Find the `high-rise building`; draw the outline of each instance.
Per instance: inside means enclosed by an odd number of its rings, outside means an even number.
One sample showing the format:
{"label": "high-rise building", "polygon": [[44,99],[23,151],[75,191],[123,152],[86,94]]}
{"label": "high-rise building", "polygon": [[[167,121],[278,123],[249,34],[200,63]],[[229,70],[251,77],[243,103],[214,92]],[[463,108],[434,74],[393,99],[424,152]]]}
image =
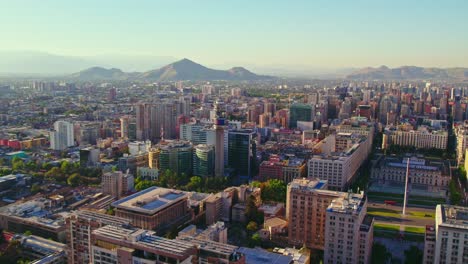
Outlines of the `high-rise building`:
{"label": "high-rise building", "polygon": [[203,177],[210,177],[214,175],[215,163],[215,149],[213,145],[200,144],[200,145],[195,146],[193,153],[193,175]]}
{"label": "high-rise building", "polygon": [[79,141],[80,146],[90,145],[94,145],[97,143],[97,139],[101,137],[100,132],[101,128],[101,124],[97,122],[87,122],[85,123],[80,123],[76,126],[78,126],[79,136],[78,143]]}
{"label": "high-rise building", "polygon": [[307,104],[296,103],[292,105],[291,105],[290,109],[289,124],[289,128],[296,128],[297,126],[297,121],[312,121],[314,114],[314,109],[313,105]]}
{"label": "high-rise building", "polygon": [[249,178],[251,178],[255,169],[256,164],[256,154],[255,131],[247,129],[241,130],[233,130],[228,132],[228,166],[234,169],[238,175],[242,176],[246,176]]}
{"label": "high-rise building", "polygon": [[324,263],[345,263],[356,264],[361,263],[365,264],[370,262],[373,240],[373,221],[372,217],[366,217],[367,207],[367,199],[363,194],[343,193],[337,198],[333,200],[326,210]]}
{"label": "high-rise building", "polygon": [[97,229],[103,226],[108,225],[115,227],[126,226],[130,225],[130,221],[126,219],[96,212],[83,210],[79,210],[77,211],[73,211],[66,219],[68,254],[68,263],[73,264],[94,263],[91,258],[92,254],[92,244],[90,243],[91,239],[92,231]]}
{"label": "high-rise building", "polygon": [[327,181],[315,179],[295,179],[287,186],[286,211],[286,217],[288,221],[288,238],[289,244],[297,246],[303,246],[304,244],[309,248],[323,250],[325,246],[325,234],[326,208],[330,205],[332,200],[340,196],[340,192],[327,191]]}
{"label": "high-rise building", "polygon": [[286,217],[288,221],[288,239],[290,244],[298,246],[306,246],[313,249],[324,250],[325,254],[325,259],[324,263],[369,263],[370,254],[373,241],[373,218],[366,217],[367,202],[366,198],[362,193],[358,194],[332,191],[326,190],[327,186],[327,181],[316,179],[296,179],[288,184],[286,206]]}
{"label": "high-rise building", "polygon": [[129,125],[130,117],[128,116],[122,116],[120,119],[120,125],[121,137],[124,138],[128,138],[129,136]]}
{"label": "high-rise building", "polygon": [[[425,263],[468,263],[468,208],[459,206],[447,205],[437,205],[436,209],[435,224],[435,248],[434,252],[426,251],[424,257]],[[434,231],[429,230],[429,233]],[[426,235],[426,241],[428,236]]]}
{"label": "high-rise building", "polygon": [[159,162],[160,171],[165,172],[166,170],[170,170],[174,172],[179,176],[183,174],[183,173],[188,176],[192,175],[192,167],[193,151],[193,147],[191,143],[186,141],[175,140],[177,141],[172,141],[167,144],[160,145]]}
{"label": "high-rise building", "polygon": [[122,197],[127,193],[133,189],[134,185],[134,176],[128,173],[124,173],[120,171],[114,172],[107,172],[102,175],[102,190],[104,194],[108,194],[118,199]]}
{"label": "high-rise building", "polygon": [[50,132],[50,137],[51,149],[56,150],[63,150],[69,147],[74,146],[74,131],[73,124],[67,121],[56,121],[54,124],[54,131]]}

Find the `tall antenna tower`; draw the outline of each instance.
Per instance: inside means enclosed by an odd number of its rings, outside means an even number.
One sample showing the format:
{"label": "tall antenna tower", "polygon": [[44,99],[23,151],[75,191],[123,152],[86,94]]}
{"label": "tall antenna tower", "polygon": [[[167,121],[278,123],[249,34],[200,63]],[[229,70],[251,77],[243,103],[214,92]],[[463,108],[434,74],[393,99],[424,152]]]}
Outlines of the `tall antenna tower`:
{"label": "tall antenna tower", "polygon": [[403,208],[402,215],[405,216],[406,214],[407,198],[408,190],[408,186],[409,172],[410,158],[408,158],[407,163],[406,173],[405,180],[404,198],[403,204]]}

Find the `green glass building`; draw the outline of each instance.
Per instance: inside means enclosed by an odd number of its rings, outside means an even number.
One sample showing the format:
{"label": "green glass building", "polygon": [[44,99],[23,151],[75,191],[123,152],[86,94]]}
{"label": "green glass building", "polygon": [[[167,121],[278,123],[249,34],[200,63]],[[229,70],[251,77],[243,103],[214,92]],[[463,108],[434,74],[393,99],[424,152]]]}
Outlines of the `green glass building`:
{"label": "green glass building", "polygon": [[187,141],[173,141],[165,145],[161,145],[160,148],[159,161],[160,171],[165,172],[166,170],[170,170],[174,172],[178,175],[186,174],[188,176],[192,176],[192,166],[193,152],[193,148],[191,143]]}
{"label": "green glass building", "polygon": [[215,152],[214,145],[199,144],[195,148],[193,154],[193,175],[203,177],[209,177],[214,176],[215,158]]}
{"label": "green glass building", "polygon": [[308,122],[312,121],[313,117],[313,106],[309,104],[296,103],[292,105],[291,104],[290,111],[289,124],[289,128],[297,128],[297,121],[308,121]]}
{"label": "green glass building", "polygon": [[228,132],[228,163],[229,167],[235,170],[238,175],[245,177],[252,178],[254,172],[256,168],[256,146],[255,139],[256,133],[252,130],[244,129],[242,130],[233,130]]}

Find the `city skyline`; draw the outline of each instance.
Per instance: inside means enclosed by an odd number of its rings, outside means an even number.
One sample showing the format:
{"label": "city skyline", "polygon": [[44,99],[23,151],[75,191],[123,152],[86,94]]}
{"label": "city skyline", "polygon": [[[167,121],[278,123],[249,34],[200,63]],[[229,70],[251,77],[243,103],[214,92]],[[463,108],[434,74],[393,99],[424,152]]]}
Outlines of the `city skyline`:
{"label": "city skyline", "polygon": [[355,1],[348,3],[339,1],[310,3],[302,1],[287,3],[257,1],[253,3],[238,1],[234,3],[224,3],[209,1],[166,3],[123,1],[118,3],[103,1],[97,3],[89,1],[72,2],[52,1],[46,6],[34,1],[23,1],[11,3],[0,11],[0,23],[4,24],[3,40],[0,50],[6,53],[22,51],[40,51],[64,56],[87,57],[103,56],[133,58],[136,64],[146,56],[162,56],[176,58],[189,58],[212,67],[236,66],[282,68],[333,69],[387,66],[392,67],[411,65],[426,67],[467,67],[468,49],[468,38],[463,33],[468,21],[463,15],[468,3],[454,0],[437,3],[393,1],[389,3],[376,3],[372,1]]}

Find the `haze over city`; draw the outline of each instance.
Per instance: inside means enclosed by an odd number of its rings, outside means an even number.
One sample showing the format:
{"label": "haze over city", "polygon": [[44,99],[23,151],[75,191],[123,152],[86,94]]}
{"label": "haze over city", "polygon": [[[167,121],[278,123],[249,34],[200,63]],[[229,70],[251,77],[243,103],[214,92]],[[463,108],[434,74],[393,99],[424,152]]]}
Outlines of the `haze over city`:
{"label": "haze over city", "polygon": [[[161,66],[177,59],[188,58],[211,67],[224,68],[243,66],[265,73],[284,73],[327,72],[331,70],[386,65],[390,67],[409,65],[428,67],[459,67],[468,66],[468,37],[466,30],[468,23],[466,12],[468,5],[466,1],[293,1],[138,1],[66,1],[52,0],[45,4],[41,1],[11,1],[0,9],[0,22],[2,26],[2,42],[0,46],[0,59],[13,52],[24,53],[38,52],[67,57],[64,61],[72,66],[68,72],[77,70],[78,66],[101,66],[121,68],[126,71],[142,71]],[[56,73],[57,69],[44,67],[42,73]],[[46,56],[35,55],[45,60],[54,60]],[[1,67],[0,72],[7,72],[7,67]],[[12,68],[13,73],[19,70]]]}
{"label": "haze over city", "polygon": [[0,264],[220,264],[468,264],[468,1],[272,0],[170,0],[17,0],[0,6]]}

